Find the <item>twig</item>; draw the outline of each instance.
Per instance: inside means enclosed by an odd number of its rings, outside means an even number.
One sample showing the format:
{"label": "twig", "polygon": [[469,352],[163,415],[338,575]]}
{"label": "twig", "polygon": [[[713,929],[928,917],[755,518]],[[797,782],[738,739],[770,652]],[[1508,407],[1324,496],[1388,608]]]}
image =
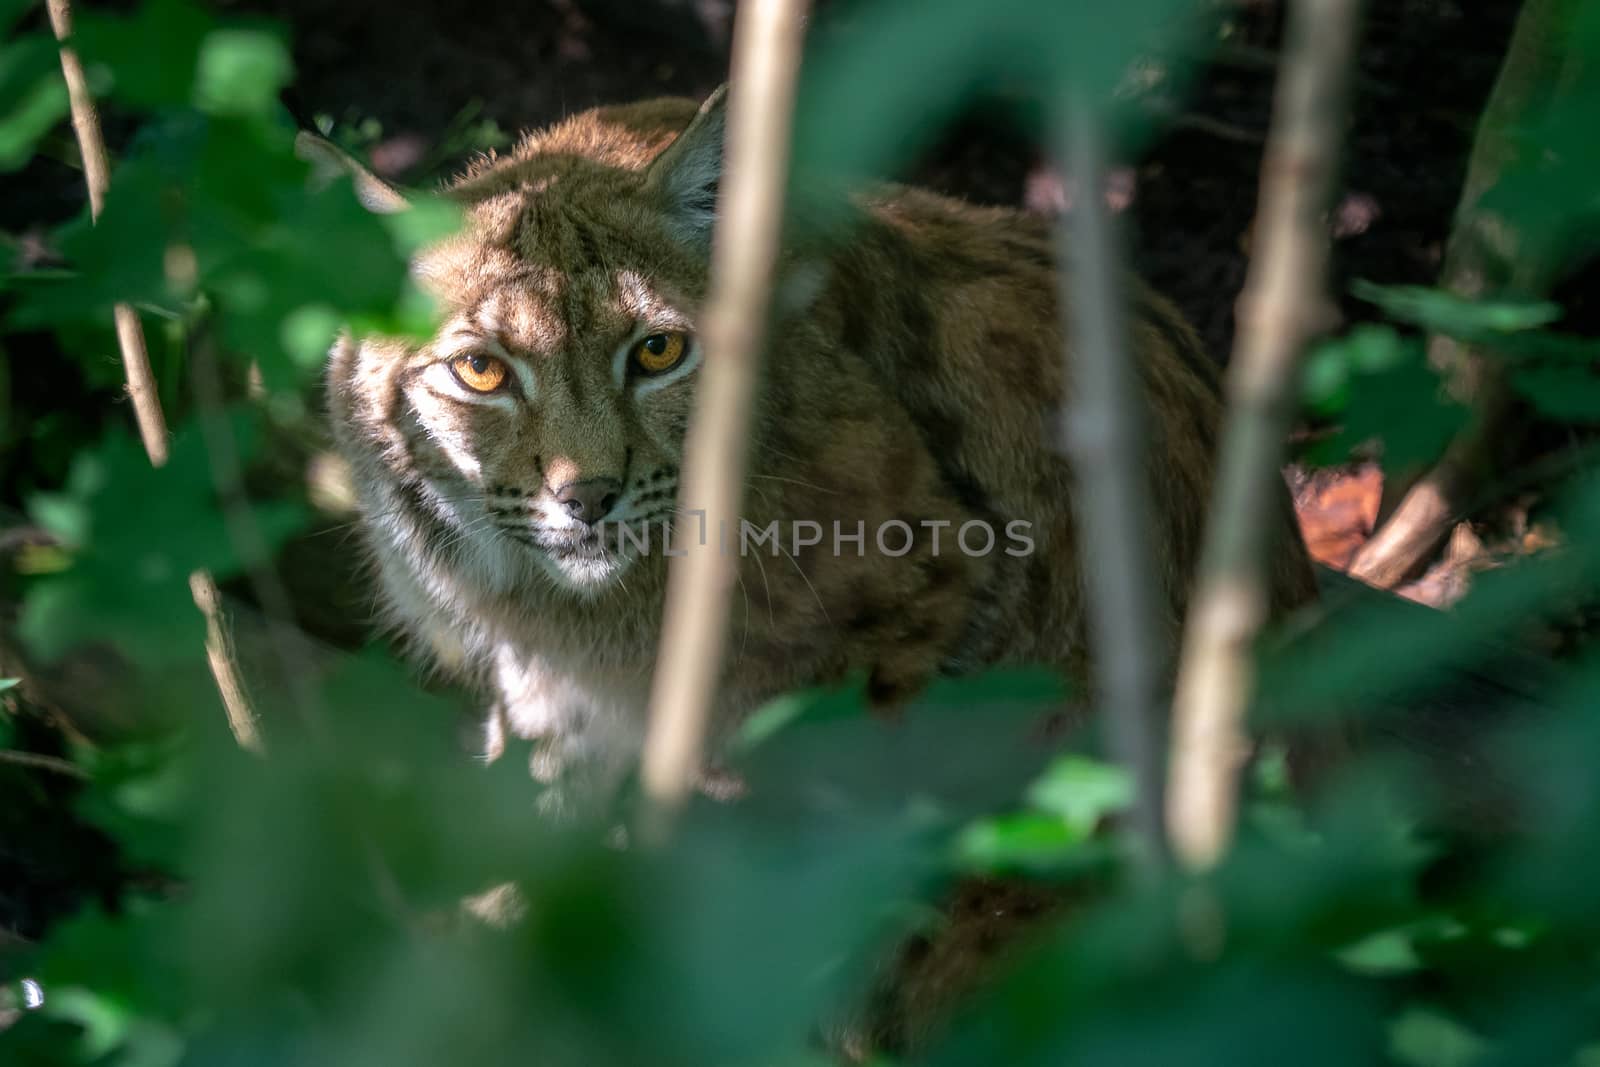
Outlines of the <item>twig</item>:
{"label": "twig", "polygon": [[189,582],[193,600],[204,616],[207,624],[206,647],[208,662],[224,705],[231,733],[242,749],[263,754],[264,746],[244,685],[236,666],[236,661],[221,611],[220,596],[214,579],[206,570],[196,570],[189,575]]}
{"label": "twig", "polygon": [[[109,159],[96,110],[79,57],[67,42],[72,34],[70,0],[48,0],[49,17],[59,48],[63,76],[68,88],[70,111],[81,154],[92,221],[98,222],[109,183]],[[161,468],[168,460],[168,431],[150,365],[141,322],[135,309],[125,302],[114,305],[115,326],[128,389],[145,451],[153,467]],[[214,580],[208,572],[198,571],[190,576],[191,593],[207,624],[207,658],[238,744],[259,752],[260,740],[228,641]]]}
{"label": "twig", "polygon": [[1468,427],[1452,441],[1438,462],[1406,490],[1397,507],[1357,551],[1346,572],[1351,576],[1381,589],[1395,589],[1419,571],[1456,523],[1470,516],[1465,503],[1484,481],[1496,447],[1506,441],[1497,429],[1504,421],[1505,398],[1499,396],[1485,399]]}
{"label": "twig", "polygon": [[1238,305],[1239,329],[1227,379],[1230,409],[1221,447],[1218,478],[1177,678],[1167,816],[1170,835],[1181,858],[1195,868],[1212,865],[1226,848],[1233,832],[1238,774],[1247,753],[1242,720],[1253,690],[1252,643],[1268,615],[1268,536],[1282,489],[1279,468],[1294,405],[1297,362],[1306,342],[1319,329],[1328,265],[1327,239],[1323,221],[1333,191],[1359,16],[1360,0],[1298,0],[1290,6],[1287,45],[1261,177],[1257,251]]}
{"label": "twig", "polygon": [[[188,353],[199,426],[205,442],[213,483],[221,500],[222,516],[230,538],[246,562],[245,573],[254,594],[267,619],[268,642],[294,709],[300,714],[307,729],[320,737],[325,729],[320,713],[318,695],[311,681],[312,670],[285,630],[294,620],[292,599],[270,564],[271,550],[244,493],[242,466],[235,439],[224,415],[224,399],[218,364],[208,322],[202,321],[192,328]],[[223,634],[220,607],[210,575],[201,575],[211,586],[210,597],[195,596],[207,616],[209,630]],[[239,718],[255,723],[246,700],[241,718],[229,704],[230,726]],[[218,684],[227,705],[230,690],[219,673]],[[252,747],[235,729],[235,736],[244,747]],[[235,658],[224,654],[223,663],[233,665]],[[242,686],[234,692],[243,700]],[[208,655],[215,646],[208,639]],[[230,671],[237,680],[237,669],[230,666]]]}
{"label": "twig", "polygon": [[[710,530],[737,523],[747,459],[747,437],[778,252],[804,0],[750,0],[740,6],[734,34],[725,177],[714,240],[710,291],[700,337],[706,349],[693,426],[687,441],[684,468],[684,499],[704,508]],[[672,562],[663,621],[663,636],[651,696],[651,716],[642,760],[642,786],[657,818],[669,818],[685,801],[700,767],[710,711],[722,664],[731,592],[738,560],[721,552],[715,534],[707,545],[685,545],[687,554]]]}
{"label": "twig", "polygon": [[0,763],[6,763],[45,770],[79,779],[86,779],[90,776],[82,768],[68,760],[49,755],[9,749],[0,749]]}
{"label": "twig", "polygon": [[1097,562],[1084,573],[1092,616],[1097,695],[1108,716],[1113,750],[1136,782],[1134,823],[1144,842],[1143,856],[1152,868],[1162,866],[1167,855],[1162,819],[1162,755],[1158,711],[1159,683],[1170,660],[1157,634],[1150,576],[1156,572],[1146,534],[1151,513],[1137,377],[1127,354],[1122,262],[1112,220],[1100,192],[1106,169],[1105,135],[1095,105],[1082,91],[1068,97],[1064,145],[1075,189],[1083,191],[1057,228],[1062,261],[1071,266],[1061,274],[1061,301],[1072,354],[1067,370],[1073,384],[1074,410],[1063,413],[1062,450],[1072,458],[1082,506],[1078,511],[1085,556]]}
{"label": "twig", "polygon": [[[109,182],[108,156],[96,111],[80,59],[68,42],[72,32],[70,0],[48,0],[48,14],[59,46],[60,63],[68,91],[71,118],[81,153],[92,221],[97,221],[102,211]],[[154,467],[162,467],[168,459],[168,433],[137,312],[128,303],[120,302],[114,305],[114,321],[127,384],[144,448]]]}

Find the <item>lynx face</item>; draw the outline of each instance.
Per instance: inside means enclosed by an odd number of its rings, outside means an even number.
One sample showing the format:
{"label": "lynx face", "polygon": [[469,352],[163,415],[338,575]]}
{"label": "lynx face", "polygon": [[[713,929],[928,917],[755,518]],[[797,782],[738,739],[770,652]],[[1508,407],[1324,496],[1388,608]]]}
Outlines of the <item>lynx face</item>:
{"label": "lynx face", "polygon": [[706,129],[704,152],[698,152],[688,131],[679,151],[652,167],[603,165],[591,157],[549,151],[512,172],[503,168],[464,180],[451,192],[468,204],[468,224],[461,235],[426,253],[413,268],[446,310],[441,328],[426,345],[401,355],[384,346],[364,345],[348,369],[352,399],[376,402],[401,437],[387,455],[398,477],[410,474],[448,536],[487,559],[511,581],[530,566],[562,588],[590,596],[617,582],[641,555],[662,553],[676,505],[677,475],[701,351],[693,317],[705,284],[704,232],[698,218],[705,193],[700,155],[720,151],[720,131]]}
{"label": "lynx face", "polygon": [[678,465],[700,351],[688,312],[632,269],[607,270],[600,265],[562,285],[555,277],[512,280],[452,316],[405,376],[402,395],[421,432],[418,451],[430,459],[431,483],[441,498],[460,502],[455,524],[463,536],[508,540],[557,581],[588,591],[618,579],[641,551],[658,551],[675,505]]}

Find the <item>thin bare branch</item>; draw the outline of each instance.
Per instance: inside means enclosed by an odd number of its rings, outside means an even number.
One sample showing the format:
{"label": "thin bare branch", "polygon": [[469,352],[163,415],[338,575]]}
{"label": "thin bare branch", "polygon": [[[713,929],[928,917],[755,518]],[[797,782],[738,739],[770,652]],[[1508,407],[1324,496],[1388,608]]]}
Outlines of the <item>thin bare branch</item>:
{"label": "thin bare branch", "polygon": [[[256,599],[267,617],[267,637],[283,684],[306,727],[320,738],[324,730],[316,688],[312,683],[314,669],[300,653],[287,629],[294,623],[293,600],[272,566],[270,546],[245,495],[242,465],[233,433],[226,419],[220,372],[208,322],[196,325],[190,339],[190,364],[200,428],[228,535],[246,564],[245,573]],[[219,673],[217,679],[237,739],[245,748],[253,748],[237,730],[236,714],[229,700],[230,690],[243,700],[243,686],[233,689]],[[204,600],[197,594],[195,600],[207,617],[208,629],[221,629],[220,605],[214,595]],[[254,722],[246,701],[243,716]],[[210,575],[202,575],[203,582],[211,582]],[[230,669],[237,682],[236,665]]]}
{"label": "thin bare branch", "polygon": [[1360,547],[1347,570],[1350,575],[1378,588],[1394,589],[1420,572],[1453,527],[1470,513],[1466,502],[1479,492],[1497,445],[1505,445],[1507,436],[1496,429],[1504,423],[1504,402],[1499,385],[1494,386],[1494,399],[1486,397],[1477,417],[1448,447],[1444,456],[1405,492],[1394,512],[1382,521],[1372,536]]}
{"label": "thin bare branch", "polygon": [[[68,42],[73,32],[70,0],[48,0],[49,17],[59,48],[63,76],[68,88],[71,117],[81,154],[92,220],[99,221],[109,183],[109,157],[81,61]],[[136,310],[124,302],[114,306],[115,326],[127,384],[143,444],[151,465],[160,469],[168,460],[168,431],[150,364],[142,326]],[[230,646],[214,580],[208,572],[197,571],[190,575],[191,593],[207,624],[207,658],[237,742],[244,748],[259,752],[261,742]]]}
{"label": "thin bare branch", "polygon": [[[707,529],[736,528],[747,464],[747,439],[777,259],[793,104],[806,4],[801,0],[750,0],[740,6],[735,27],[726,155],[727,165],[713,247],[711,286],[700,336],[705,349],[694,422],[686,444],[682,499],[704,512]],[[656,812],[669,817],[687,798],[700,767],[711,708],[722,666],[731,591],[737,575],[737,559],[721,551],[714,532],[706,544],[683,545],[687,554],[674,560],[670,575],[642,769],[642,785]]]}
{"label": "thin bare branch", "polygon": [[[68,89],[71,118],[81,154],[92,219],[97,221],[102,211],[109,182],[108,157],[97,114],[81,61],[68,42],[72,34],[71,0],[48,0],[48,11],[54,33],[59,43],[60,64]],[[144,448],[153,466],[162,467],[168,459],[168,433],[137,312],[126,302],[114,306],[115,324],[127,385]]]}
{"label": "thin bare branch", "polygon": [[190,573],[189,582],[193,599],[205,618],[207,627],[206,648],[208,662],[224,705],[230,730],[239,746],[251,752],[264,753],[264,745],[239,671],[221,608],[220,595],[214,579],[208,571],[198,570]]}
{"label": "thin bare branch", "polygon": [[33,768],[79,779],[88,779],[88,773],[82,768],[68,760],[53,756],[11,749],[0,749],[0,763]]}
{"label": "thin bare branch", "polygon": [[1238,306],[1238,332],[1227,379],[1229,415],[1221,446],[1218,480],[1178,671],[1167,812],[1169,832],[1179,856],[1192,867],[1208,867],[1222,855],[1233,833],[1239,772],[1247,752],[1242,720],[1254,689],[1252,645],[1268,615],[1268,537],[1279,503],[1284,442],[1294,411],[1297,362],[1309,338],[1321,328],[1329,252],[1324,220],[1333,193],[1360,12],[1360,0],[1297,0],[1290,6],[1283,65],[1261,177],[1256,250]]}
{"label": "thin bare branch", "polygon": [[1061,447],[1073,462],[1080,506],[1077,511],[1086,556],[1097,562],[1084,573],[1092,621],[1096,697],[1108,720],[1114,753],[1137,783],[1134,822],[1145,845],[1143,856],[1153,867],[1164,863],[1166,852],[1161,797],[1163,791],[1159,688],[1171,655],[1158,636],[1151,576],[1156,573],[1147,536],[1151,512],[1137,374],[1127,353],[1123,258],[1101,190],[1108,165],[1102,119],[1092,101],[1080,91],[1069,96],[1064,144],[1077,197],[1057,229],[1062,261],[1061,300],[1072,356],[1066,369],[1073,386],[1073,409],[1063,413]]}

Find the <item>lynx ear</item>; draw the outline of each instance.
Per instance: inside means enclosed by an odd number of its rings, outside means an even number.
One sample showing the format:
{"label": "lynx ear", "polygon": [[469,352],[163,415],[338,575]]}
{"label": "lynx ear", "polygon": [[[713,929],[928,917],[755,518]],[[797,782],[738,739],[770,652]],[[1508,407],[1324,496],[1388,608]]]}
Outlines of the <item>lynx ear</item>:
{"label": "lynx ear", "polygon": [[725,83],[710,95],[690,123],[650,166],[648,180],[663,200],[665,208],[684,237],[698,244],[708,244],[715,219],[718,193],[723,164],[727,87]]}
{"label": "lynx ear", "polygon": [[315,188],[323,188],[341,176],[349,175],[358,200],[367,210],[381,214],[392,214],[406,211],[411,205],[400,192],[379,178],[331,141],[307,131],[300,131],[295,138],[294,149],[297,158],[312,165],[312,181]]}

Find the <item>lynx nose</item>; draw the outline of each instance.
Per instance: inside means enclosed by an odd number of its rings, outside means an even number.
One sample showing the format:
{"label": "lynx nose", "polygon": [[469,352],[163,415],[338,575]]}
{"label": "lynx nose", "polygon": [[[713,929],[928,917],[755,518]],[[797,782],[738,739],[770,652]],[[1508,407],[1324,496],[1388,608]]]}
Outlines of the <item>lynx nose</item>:
{"label": "lynx nose", "polygon": [[590,524],[598,522],[616,505],[622,488],[620,482],[611,478],[594,478],[569,482],[554,491],[555,500],[561,504],[572,518]]}

